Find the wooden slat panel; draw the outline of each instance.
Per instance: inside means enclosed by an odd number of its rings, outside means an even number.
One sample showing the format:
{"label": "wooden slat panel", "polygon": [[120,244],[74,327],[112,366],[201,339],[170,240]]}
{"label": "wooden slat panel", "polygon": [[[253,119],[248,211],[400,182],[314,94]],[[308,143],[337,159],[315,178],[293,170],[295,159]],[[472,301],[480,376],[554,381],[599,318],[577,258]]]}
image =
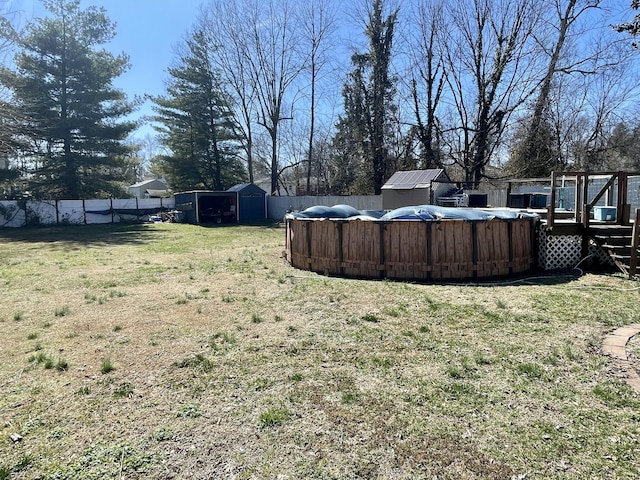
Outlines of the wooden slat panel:
{"label": "wooden slat panel", "polygon": [[450,278],[450,275],[446,267],[447,263],[445,237],[446,233],[444,224],[441,222],[432,227],[432,279],[443,279]]}
{"label": "wooden slat panel", "polygon": [[509,226],[507,222],[501,221],[502,222],[496,221],[495,223],[493,241],[493,250],[492,254],[496,264],[491,276],[504,276],[509,274]]}
{"label": "wooden slat panel", "polygon": [[516,273],[520,273],[528,270],[531,268],[533,261],[532,255],[531,234],[532,223],[528,220],[520,219],[513,222],[513,252],[514,256],[513,261],[513,271]]}
{"label": "wooden slat panel", "polygon": [[477,267],[478,277],[483,278],[493,276],[494,265],[491,263],[494,258],[493,253],[494,245],[492,236],[494,233],[496,227],[495,222],[483,222],[477,224],[476,230],[477,232],[478,258],[478,263]]}
{"label": "wooden slat panel", "polygon": [[338,230],[335,222],[328,220],[319,220],[308,222],[312,235],[312,239],[310,243],[311,249],[311,269],[318,272],[322,272],[328,274],[336,274],[340,273],[339,258],[339,245]]}
{"label": "wooden slat panel", "polygon": [[351,221],[343,224],[343,266],[345,275],[359,277],[376,278],[379,274],[379,264],[380,238],[379,231],[380,227],[378,223],[366,221]]}
{"label": "wooden slat panel", "polygon": [[404,221],[402,222],[393,222],[387,225],[385,240],[385,263],[387,276],[390,278],[405,279],[423,279],[427,278],[427,253],[425,247],[426,241],[426,230],[424,222]]}

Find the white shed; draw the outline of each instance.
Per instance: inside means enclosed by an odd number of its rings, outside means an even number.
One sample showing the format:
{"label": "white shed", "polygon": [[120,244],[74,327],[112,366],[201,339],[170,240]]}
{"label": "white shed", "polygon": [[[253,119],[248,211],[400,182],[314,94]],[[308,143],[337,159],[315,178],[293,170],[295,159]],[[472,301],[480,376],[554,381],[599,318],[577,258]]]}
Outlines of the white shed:
{"label": "white shed", "polygon": [[160,192],[167,192],[167,185],[165,181],[161,179],[152,179],[150,180],[146,180],[129,186],[128,190],[131,195],[136,198],[145,198],[161,196]]}

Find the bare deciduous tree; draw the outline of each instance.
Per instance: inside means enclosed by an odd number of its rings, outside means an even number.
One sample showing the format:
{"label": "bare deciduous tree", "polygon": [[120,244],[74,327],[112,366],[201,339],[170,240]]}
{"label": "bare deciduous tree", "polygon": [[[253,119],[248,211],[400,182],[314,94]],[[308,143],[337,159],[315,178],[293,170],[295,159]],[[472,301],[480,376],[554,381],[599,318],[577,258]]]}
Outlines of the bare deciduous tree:
{"label": "bare deciduous tree", "polygon": [[329,40],[335,31],[336,23],[335,12],[331,0],[311,0],[302,7],[301,22],[302,36],[308,49],[307,69],[310,79],[309,135],[307,157],[306,190],[307,194],[311,195],[311,179],[313,166],[316,126],[317,87],[318,79],[328,62],[328,51],[330,47]]}
{"label": "bare deciduous tree", "polygon": [[445,27],[443,20],[443,3],[421,0],[414,17],[417,21],[413,31],[413,37],[410,41],[411,56],[410,73],[410,87],[411,99],[415,121],[415,132],[421,147],[420,155],[422,167],[427,169],[436,167],[440,168],[443,166],[439,148],[439,130],[436,113],[442,96],[445,83],[445,73],[443,59],[438,47],[437,32],[442,31]]}
{"label": "bare deciduous tree", "polygon": [[218,66],[225,71],[223,75],[232,80],[232,88],[237,89],[246,123],[245,128],[251,128],[251,123],[257,123],[267,131],[271,144],[270,162],[271,194],[277,193],[280,167],[278,156],[278,135],[281,122],[291,118],[291,113],[285,112],[288,93],[304,67],[304,62],[300,57],[298,49],[300,40],[296,15],[289,0],[276,1],[242,0],[213,0],[208,9],[209,15],[205,16],[208,29],[211,33],[211,40],[216,44]]}
{"label": "bare deciduous tree", "polygon": [[531,92],[534,64],[529,56],[529,48],[538,17],[537,3],[532,0],[511,0],[503,2],[495,2],[491,0],[465,0],[447,5],[447,31],[440,37],[441,49],[445,58],[447,74],[446,79],[449,89],[449,100],[453,107],[449,117],[448,144],[449,154],[464,171],[467,189],[476,187],[485,175],[485,169],[503,133],[509,116],[521,106]]}
{"label": "bare deciduous tree", "polygon": [[536,40],[542,51],[548,58],[544,72],[537,90],[537,94],[531,115],[529,127],[526,132],[526,136],[522,144],[520,175],[535,177],[545,175],[558,166],[558,158],[541,158],[538,152],[545,111],[548,107],[554,78],[559,74],[569,74],[577,72],[583,75],[596,72],[589,70],[598,66],[589,67],[589,58],[599,53],[593,52],[584,57],[567,55],[565,46],[576,36],[584,36],[585,32],[581,30],[579,22],[583,16],[593,9],[599,8],[601,0],[556,0],[550,2],[548,11],[552,13],[546,20],[545,24],[548,28],[542,28],[536,35]]}
{"label": "bare deciduous tree", "polygon": [[253,128],[256,118],[255,103],[256,87],[252,73],[248,67],[245,60],[249,52],[246,43],[246,22],[243,16],[243,6],[241,1],[217,2],[213,1],[202,9],[199,20],[200,28],[213,48],[210,49],[213,63],[219,71],[221,77],[235,102],[233,106],[236,113],[238,132],[243,139],[242,147],[245,151],[249,181],[254,183],[254,133]]}

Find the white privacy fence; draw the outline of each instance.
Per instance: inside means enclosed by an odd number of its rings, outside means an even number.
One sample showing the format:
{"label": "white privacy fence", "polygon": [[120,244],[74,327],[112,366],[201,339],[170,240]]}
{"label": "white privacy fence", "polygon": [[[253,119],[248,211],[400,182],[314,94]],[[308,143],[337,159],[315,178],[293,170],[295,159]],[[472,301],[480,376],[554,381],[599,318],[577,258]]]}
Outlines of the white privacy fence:
{"label": "white privacy fence", "polygon": [[91,224],[97,224],[141,221],[151,215],[175,208],[174,198],[163,198],[141,199],[131,198],[133,199],[102,199],[80,200],[40,200],[0,201],[0,227],[21,227],[29,225]]}
{"label": "white privacy fence", "polygon": [[[145,220],[150,215],[175,208],[175,198],[134,199],[49,200],[38,201],[32,200],[10,201],[0,201],[0,227],[22,227],[28,225],[87,224],[133,222]],[[359,210],[382,210],[382,196],[267,196],[268,219],[281,220],[288,211],[300,211],[312,206],[332,206],[340,204],[347,204]],[[575,185],[568,181],[565,188],[558,187],[556,207],[575,209]],[[503,207],[507,205],[507,189],[468,191],[468,193],[487,193],[488,206]],[[640,176],[628,178],[628,189],[627,202],[631,204],[632,210],[640,207]],[[515,185],[511,193],[551,193],[549,184],[533,186]],[[590,179],[588,198],[592,198],[595,194],[606,182],[606,178]],[[597,204],[604,204],[607,199],[603,198]],[[613,195],[617,195],[616,187]]]}
{"label": "white privacy fence", "polygon": [[[134,199],[48,200],[0,201],[0,227],[23,227],[29,225],[96,224],[143,221],[150,215],[175,208],[175,198]],[[382,210],[382,196],[317,196],[281,197],[267,197],[269,219],[281,220],[288,211],[298,211],[316,205],[332,206],[339,204],[348,204],[360,210]]]}
{"label": "white privacy fence", "polygon": [[267,196],[267,202],[268,218],[274,220],[279,220],[283,219],[286,213],[292,211],[300,211],[313,206],[333,206],[342,204],[346,204],[360,210],[382,210],[382,196],[357,196]]}

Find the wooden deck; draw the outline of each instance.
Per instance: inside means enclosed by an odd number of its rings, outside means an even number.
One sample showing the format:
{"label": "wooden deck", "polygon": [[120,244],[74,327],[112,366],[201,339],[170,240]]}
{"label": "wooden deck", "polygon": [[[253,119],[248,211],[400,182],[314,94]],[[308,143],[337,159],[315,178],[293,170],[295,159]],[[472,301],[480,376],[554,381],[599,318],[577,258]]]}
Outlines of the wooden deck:
{"label": "wooden deck", "polygon": [[[639,175],[639,173],[620,172],[602,172],[597,175],[607,175],[611,178],[592,199],[588,199],[589,176],[595,174],[587,172],[553,172],[551,180],[551,196],[548,208],[543,216],[542,226],[549,235],[581,235],[583,253],[586,257],[589,242],[591,238],[605,251],[620,270],[630,277],[636,277],[640,243],[640,208],[632,217],[628,196],[628,177]],[[576,211],[569,212],[555,208],[557,179],[572,176],[576,178]],[[595,220],[593,214],[596,204],[606,195],[607,202],[615,213],[615,217],[608,221]],[[614,187],[617,187],[617,194],[614,199]]]}

